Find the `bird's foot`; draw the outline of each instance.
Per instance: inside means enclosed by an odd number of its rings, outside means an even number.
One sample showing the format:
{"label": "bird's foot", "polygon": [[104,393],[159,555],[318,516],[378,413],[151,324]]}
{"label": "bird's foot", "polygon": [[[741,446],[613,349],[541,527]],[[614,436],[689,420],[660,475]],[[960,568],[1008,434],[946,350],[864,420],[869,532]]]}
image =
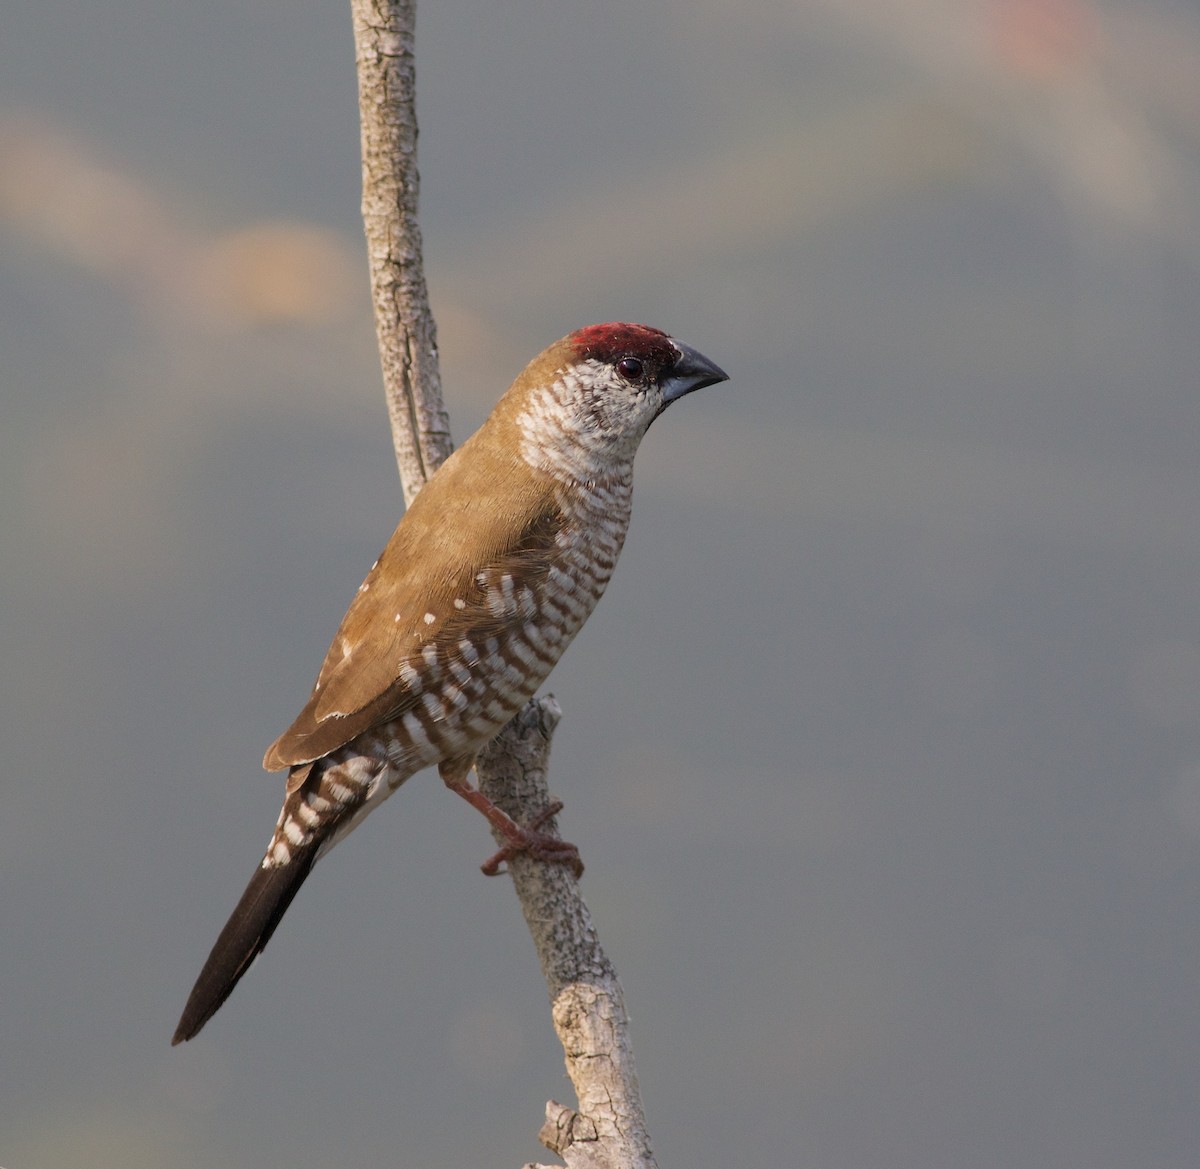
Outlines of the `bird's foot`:
{"label": "bird's foot", "polygon": [[508,871],[501,865],[506,865],[516,854],[524,852],[533,858],[545,862],[569,865],[576,879],[580,878],[585,869],[576,846],[555,836],[539,831],[544,824],[563,809],[562,801],[555,801],[540,813],[525,827],[509,819],[509,826],[500,827],[509,842],[480,867],[485,875],[496,876]]}
{"label": "bird's foot", "polygon": [[484,875],[495,876],[504,871],[501,866],[523,851],[536,860],[569,865],[577,880],[585,869],[575,845],[539,830],[564,807],[561,801],[555,801],[533,818],[527,826],[521,826],[482,792],[467,782],[466,775],[473,763],[473,758],[464,757],[445,761],[438,767],[445,785],[482,813],[496,831],[503,835],[508,843],[481,866]]}

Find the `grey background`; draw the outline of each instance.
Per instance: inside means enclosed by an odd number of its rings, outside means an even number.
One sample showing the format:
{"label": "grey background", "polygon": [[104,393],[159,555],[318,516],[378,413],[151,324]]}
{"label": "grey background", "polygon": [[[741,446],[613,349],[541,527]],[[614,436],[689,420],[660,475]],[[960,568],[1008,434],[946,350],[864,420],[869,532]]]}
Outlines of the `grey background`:
{"label": "grey background", "polygon": [[[557,4],[425,4],[417,38],[424,232],[450,408],[461,440],[531,355],[578,324],[622,317],[663,326],[723,364],[732,380],[672,409],[642,447],[633,531],[610,593],[551,681],[567,713],[556,740],[553,785],[588,866],[584,889],[627,991],[652,1132],[664,1166],[1163,1168],[1196,1164],[1200,940],[1200,490],[1194,462],[1200,430],[1200,8],[1192,2],[1051,0]],[[5,799],[0,824],[0,1163],[9,1168],[518,1164],[534,1157],[543,1100],[569,1096],[534,960],[509,887],[476,871],[491,844],[480,819],[424,774],[319,868],[253,973],[195,1044],[166,1046],[192,980],[268,839],[281,787],[257,762],[300,705],[344,607],[402,507],[380,393],[359,231],[356,107],[349,15],[341,5],[100,2],[9,8],[0,45],[0,726]]]}

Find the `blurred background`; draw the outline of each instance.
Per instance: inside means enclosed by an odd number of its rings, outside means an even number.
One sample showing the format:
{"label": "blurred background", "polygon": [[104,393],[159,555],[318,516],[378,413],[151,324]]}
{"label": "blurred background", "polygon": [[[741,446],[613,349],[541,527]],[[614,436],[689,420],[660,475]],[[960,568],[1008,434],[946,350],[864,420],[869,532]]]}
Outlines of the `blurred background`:
{"label": "blurred background", "polygon": [[[642,446],[634,527],[610,593],[551,681],[564,710],[551,782],[588,866],[584,890],[626,988],[651,1131],[663,1167],[1158,1169],[1195,1166],[1200,1140],[1200,378],[1200,3],[1177,0],[847,0],[554,4],[460,0],[422,6],[418,34],[423,226],[449,406],[461,442],[532,354],[581,323],[644,319],[703,349],[732,379],[671,410]],[[513,1165],[535,1158],[544,1100],[570,1098],[531,945],[509,886],[477,872],[492,843],[480,818],[423,774],[317,871],[254,972],[195,1043],[167,1044],[194,977],[269,838],[282,786],[258,761],[303,703],[337,621],[402,510],[379,381],[361,236],[354,54],[346,6],[97,0],[57,10],[10,6],[0,47],[0,722],[6,796],[0,824],[0,1161],[7,1169]]]}

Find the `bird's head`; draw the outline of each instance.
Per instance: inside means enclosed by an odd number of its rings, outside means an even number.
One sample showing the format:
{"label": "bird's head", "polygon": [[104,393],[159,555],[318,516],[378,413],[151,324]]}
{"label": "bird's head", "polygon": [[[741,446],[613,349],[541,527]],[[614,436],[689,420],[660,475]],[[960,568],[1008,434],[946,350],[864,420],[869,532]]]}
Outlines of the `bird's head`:
{"label": "bird's head", "polygon": [[728,376],[712,361],[658,329],[638,324],[616,322],[589,326],[568,335],[534,360],[514,385],[526,458],[547,469],[586,475],[610,464],[630,461],[651,423],[674,401],[691,391],[726,380]]}

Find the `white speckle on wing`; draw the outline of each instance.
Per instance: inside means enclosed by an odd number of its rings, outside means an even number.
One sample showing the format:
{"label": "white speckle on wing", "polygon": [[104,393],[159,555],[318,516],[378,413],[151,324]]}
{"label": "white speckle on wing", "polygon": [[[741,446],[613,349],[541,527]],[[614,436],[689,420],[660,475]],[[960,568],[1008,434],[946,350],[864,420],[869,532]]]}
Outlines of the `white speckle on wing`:
{"label": "white speckle on wing", "polygon": [[403,728],[414,748],[421,750],[428,746],[428,738],[424,729],[416,715],[410,711],[403,715],[401,721]]}
{"label": "white speckle on wing", "polygon": [[519,607],[521,615],[527,618],[536,615],[537,609],[536,597],[532,589],[527,586],[523,586],[520,591],[519,598]]}
{"label": "white speckle on wing", "polygon": [[535,657],[529,645],[522,640],[514,638],[509,645],[509,650],[527,669],[533,666],[535,661]]}
{"label": "white speckle on wing", "polygon": [[509,582],[507,597],[503,590],[494,586],[488,588],[486,599],[489,611],[495,618],[503,618],[511,611],[511,596],[512,592],[511,577],[506,575],[503,579]]}
{"label": "white speckle on wing", "polygon": [[350,800],[354,794],[353,789],[337,780],[331,778],[327,775],[324,785],[332,797],[338,801],[344,803]]}

